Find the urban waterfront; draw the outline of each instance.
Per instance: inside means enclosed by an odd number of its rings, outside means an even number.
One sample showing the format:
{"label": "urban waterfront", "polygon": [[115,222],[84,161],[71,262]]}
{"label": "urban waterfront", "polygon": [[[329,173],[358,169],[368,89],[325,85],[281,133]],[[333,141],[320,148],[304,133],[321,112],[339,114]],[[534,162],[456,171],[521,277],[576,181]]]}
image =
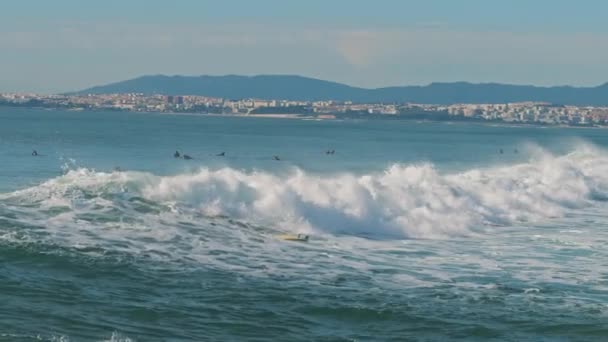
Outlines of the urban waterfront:
{"label": "urban waterfront", "polygon": [[133,94],[44,95],[28,94],[7,94],[0,94],[0,105],[8,106],[35,107],[76,110],[110,110],[140,112],[191,113],[202,114],[292,117],[303,117],[325,119],[348,118],[376,119],[380,118],[428,120],[472,120],[512,123],[583,126],[608,126],[608,107],[559,105],[541,102],[526,102],[495,104],[458,104],[444,105],[401,103],[384,104],[380,103],[356,103],[349,101],[306,101],[254,99],[233,100],[201,96],[176,96]]}

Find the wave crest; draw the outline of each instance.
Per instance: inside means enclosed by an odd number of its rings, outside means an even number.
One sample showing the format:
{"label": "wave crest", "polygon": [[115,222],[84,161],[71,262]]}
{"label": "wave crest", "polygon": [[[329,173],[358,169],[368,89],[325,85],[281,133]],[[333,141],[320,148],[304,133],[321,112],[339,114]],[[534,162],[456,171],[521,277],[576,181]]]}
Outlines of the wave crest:
{"label": "wave crest", "polygon": [[83,169],[73,170],[62,176],[48,181],[39,186],[0,196],[1,202],[38,204],[47,207],[63,207],[96,210],[106,202],[139,198],[170,208],[199,211],[206,215],[214,216],[221,215],[284,230],[352,234],[366,234],[379,237],[434,238],[474,234],[488,225],[508,225],[560,216],[570,209],[585,207],[608,198],[608,158],[604,152],[594,147],[585,146],[567,155],[555,156],[543,151],[526,163],[471,170],[459,173],[441,174],[432,164],[392,165],[383,172],[360,175],[345,173],[329,175],[314,175],[297,168],[285,174],[274,174],[266,172],[247,172],[229,168],[213,170],[204,168],[197,172],[172,176],[160,176],[139,172],[122,172],[106,173]]}

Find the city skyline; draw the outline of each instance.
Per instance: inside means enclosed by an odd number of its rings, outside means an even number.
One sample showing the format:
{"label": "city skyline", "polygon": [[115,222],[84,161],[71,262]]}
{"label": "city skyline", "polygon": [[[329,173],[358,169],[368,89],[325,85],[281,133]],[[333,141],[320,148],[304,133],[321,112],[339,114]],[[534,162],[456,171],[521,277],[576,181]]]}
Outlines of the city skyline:
{"label": "city skyline", "polygon": [[531,3],[519,0],[503,3],[474,0],[460,1],[381,1],[373,4],[362,1],[335,1],[328,4],[318,1],[285,4],[279,1],[269,0],[254,3],[236,0],[219,3],[186,0],[173,4],[157,1],[109,1],[99,4],[62,0],[52,2],[28,0],[8,3],[0,16],[0,43],[4,48],[0,60],[0,91],[56,93],[81,89],[149,74],[216,75],[298,74],[368,88],[398,85],[423,85],[435,82],[466,81],[476,83],[492,82],[512,84],[594,86],[608,82],[608,26],[602,18],[608,7],[607,2],[592,0],[578,2],[541,0]]}
{"label": "city skyline", "polygon": [[441,121],[469,121],[503,123],[598,127],[608,127],[608,106],[584,106],[552,104],[547,102],[529,101],[486,104],[475,103],[434,104],[412,103],[358,103],[350,101],[341,101],[325,100],[315,101],[264,99],[230,99],[204,96],[180,95],[149,95],[129,93],[121,94],[94,94],[52,95],[48,96],[0,94],[0,107],[5,106],[16,108],[34,108],[50,110],[83,111],[114,111],[129,112],[201,115],[244,116],[254,118],[269,118],[327,120],[342,119],[385,119]]}

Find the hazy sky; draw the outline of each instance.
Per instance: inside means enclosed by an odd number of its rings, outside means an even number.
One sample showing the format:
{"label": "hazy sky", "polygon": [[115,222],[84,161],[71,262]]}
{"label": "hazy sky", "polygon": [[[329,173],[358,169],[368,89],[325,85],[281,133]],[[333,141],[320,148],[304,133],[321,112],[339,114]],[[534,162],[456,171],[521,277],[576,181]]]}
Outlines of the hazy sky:
{"label": "hazy sky", "polygon": [[608,81],[608,0],[288,0],[102,0],[2,0],[0,7],[0,91],[62,92],[127,79],[146,74],[220,75],[225,74],[298,74],[367,87],[395,85],[425,84],[435,81],[461,81],[548,85],[596,85]]}

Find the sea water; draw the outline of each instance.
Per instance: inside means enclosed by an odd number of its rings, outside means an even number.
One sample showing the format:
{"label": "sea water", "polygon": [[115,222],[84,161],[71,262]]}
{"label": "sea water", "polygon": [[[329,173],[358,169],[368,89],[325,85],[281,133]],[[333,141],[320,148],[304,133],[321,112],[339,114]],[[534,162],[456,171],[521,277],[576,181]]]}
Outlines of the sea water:
{"label": "sea water", "polygon": [[[608,337],[608,134],[602,129],[439,123],[390,120],[331,121],[103,112],[72,112],[1,108],[0,113],[0,341],[38,341],[394,341],[409,340],[606,341]],[[280,234],[309,234],[308,243],[281,240]],[[191,161],[172,157],[176,150],[194,157]]]}

